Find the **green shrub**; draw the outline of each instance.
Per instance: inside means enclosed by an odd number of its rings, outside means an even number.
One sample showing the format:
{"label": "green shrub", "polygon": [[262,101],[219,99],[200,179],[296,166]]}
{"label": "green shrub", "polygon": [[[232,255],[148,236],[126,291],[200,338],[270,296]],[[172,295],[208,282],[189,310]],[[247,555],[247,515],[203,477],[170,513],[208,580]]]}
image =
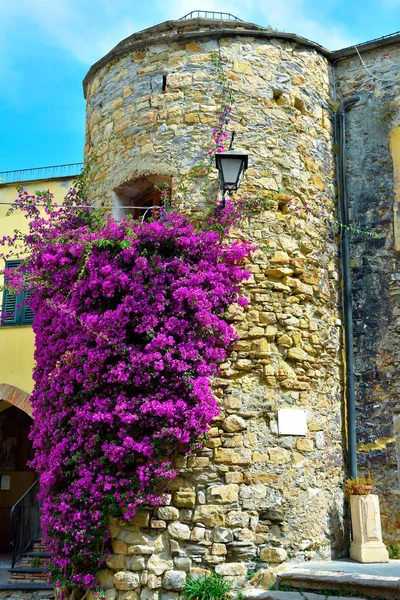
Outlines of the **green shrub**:
{"label": "green shrub", "polygon": [[221,577],[214,573],[209,576],[199,577],[188,576],[183,589],[183,597],[187,600],[225,600],[227,592],[231,591],[231,585],[225,581]]}
{"label": "green shrub", "polygon": [[389,558],[392,559],[400,559],[400,542],[398,542],[393,544],[388,547]]}

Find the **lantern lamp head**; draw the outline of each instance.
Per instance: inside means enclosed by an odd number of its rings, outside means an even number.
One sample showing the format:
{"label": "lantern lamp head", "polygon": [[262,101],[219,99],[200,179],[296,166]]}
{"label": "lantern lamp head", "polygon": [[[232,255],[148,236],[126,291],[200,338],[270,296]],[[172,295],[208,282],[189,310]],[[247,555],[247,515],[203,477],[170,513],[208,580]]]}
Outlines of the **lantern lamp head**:
{"label": "lantern lamp head", "polygon": [[248,167],[248,155],[243,153],[232,150],[227,151],[227,152],[216,154],[216,168],[218,169],[221,188],[223,193],[237,191],[244,172]]}

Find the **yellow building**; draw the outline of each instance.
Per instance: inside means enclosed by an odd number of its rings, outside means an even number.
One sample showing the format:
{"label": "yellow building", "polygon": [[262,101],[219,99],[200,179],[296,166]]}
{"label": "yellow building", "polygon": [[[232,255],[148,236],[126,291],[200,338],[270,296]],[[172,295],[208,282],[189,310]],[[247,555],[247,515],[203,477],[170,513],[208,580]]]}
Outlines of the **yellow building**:
{"label": "yellow building", "polygon": [[[32,321],[32,311],[27,308],[10,311],[9,316],[0,326],[0,529],[2,533],[0,541],[0,552],[9,550],[11,539],[11,531],[10,514],[11,508],[36,479],[36,475],[27,465],[31,452],[31,445],[28,438],[31,421],[31,409],[29,398],[33,388],[32,371],[34,364],[34,336],[31,325]],[[22,211],[18,210],[8,217],[7,212],[18,194],[17,190],[21,185],[29,194],[39,190],[50,190],[56,201],[61,202],[77,174],[81,172],[82,164],[74,164],[17,171],[0,172],[0,236],[12,235],[15,229],[23,231],[27,229],[27,222]],[[16,299],[3,292],[1,302],[4,312],[6,301],[9,308]],[[4,268],[4,262],[0,268]]]}

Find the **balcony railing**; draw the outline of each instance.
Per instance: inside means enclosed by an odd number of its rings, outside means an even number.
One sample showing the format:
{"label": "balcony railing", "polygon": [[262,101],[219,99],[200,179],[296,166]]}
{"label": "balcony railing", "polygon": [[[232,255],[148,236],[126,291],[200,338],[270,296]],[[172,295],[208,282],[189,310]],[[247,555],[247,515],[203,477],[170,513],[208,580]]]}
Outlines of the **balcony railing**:
{"label": "balcony railing", "polygon": [[187,14],[180,18],[180,20],[188,20],[198,18],[220,20],[243,21],[231,13],[211,11],[195,10]]}
{"label": "balcony railing", "polygon": [[39,180],[54,179],[72,177],[79,175],[83,168],[83,163],[69,163],[71,164],[58,165],[34,168],[18,170],[0,171],[0,185]]}

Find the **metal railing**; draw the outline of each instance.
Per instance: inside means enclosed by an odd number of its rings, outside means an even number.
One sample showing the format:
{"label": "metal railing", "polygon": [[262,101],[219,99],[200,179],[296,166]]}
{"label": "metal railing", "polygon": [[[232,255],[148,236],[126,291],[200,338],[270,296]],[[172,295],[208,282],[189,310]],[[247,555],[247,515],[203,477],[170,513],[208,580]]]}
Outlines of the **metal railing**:
{"label": "metal railing", "polygon": [[222,12],[208,11],[196,10],[190,12],[178,20],[185,20],[199,18],[211,19],[220,20],[224,20],[239,21],[243,22],[243,20],[235,16],[230,13]]}
{"label": "metal railing", "polygon": [[40,520],[41,502],[37,496],[40,490],[39,483],[39,479],[37,479],[18,501],[14,505],[11,510],[11,520],[13,539],[12,543],[13,547],[12,564],[13,569],[15,564],[24,552],[28,549],[30,545],[40,532]]}
{"label": "metal railing", "polygon": [[26,169],[5,171],[0,171],[0,184],[7,184],[46,179],[54,179],[66,177],[73,177],[79,175],[83,168],[83,162],[78,163],[74,163]]}

